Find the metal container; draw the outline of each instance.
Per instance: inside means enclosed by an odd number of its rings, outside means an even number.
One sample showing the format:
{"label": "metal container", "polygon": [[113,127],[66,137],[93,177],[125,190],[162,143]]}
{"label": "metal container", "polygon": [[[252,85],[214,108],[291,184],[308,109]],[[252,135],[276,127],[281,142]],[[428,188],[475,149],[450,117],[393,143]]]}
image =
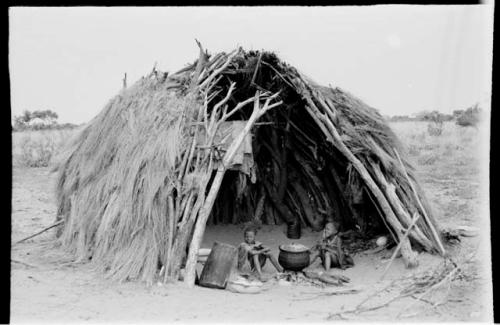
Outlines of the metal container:
{"label": "metal container", "polygon": [[287,237],[291,239],[299,239],[301,236],[301,226],[300,221],[296,221],[296,222],[288,224],[287,229]]}
{"label": "metal container", "polygon": [[295,248],[293,244],[291,245],[282,245],[279,247],[280,251],[279,255],[278,260],[280,264],[285,270],[299,272],[297,271],[301,271],[310,264],[310,252],[307,247],[301,248]]}

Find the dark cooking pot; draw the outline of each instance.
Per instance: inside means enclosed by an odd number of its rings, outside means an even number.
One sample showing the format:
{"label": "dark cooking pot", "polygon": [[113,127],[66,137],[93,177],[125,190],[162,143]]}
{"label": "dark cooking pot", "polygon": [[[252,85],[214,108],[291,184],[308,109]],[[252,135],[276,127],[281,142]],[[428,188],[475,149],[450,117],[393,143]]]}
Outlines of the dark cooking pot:
{"label": "dark cooking pot", "polygon": [[292,244],[290,245],[282,245],[279,247],[280,251],[279,255],[278,260],[280,264],[285,270],[294,271],[301,271],[310,264],[310,253],[308,248],[302,245],[296,245]]}

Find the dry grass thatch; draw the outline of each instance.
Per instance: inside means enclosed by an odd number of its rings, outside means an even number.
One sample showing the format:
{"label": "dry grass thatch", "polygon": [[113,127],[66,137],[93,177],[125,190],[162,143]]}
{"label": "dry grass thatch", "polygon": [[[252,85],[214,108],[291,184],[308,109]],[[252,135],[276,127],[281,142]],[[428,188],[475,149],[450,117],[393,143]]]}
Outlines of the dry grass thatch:
{"label": "dry grass thatch", "polygon": [[[340,218],[345,228],[354,225],[351,216],[369,226],[380,220],[396,239],[405,241],[400,250],[409,266],[417,264],[411,247],[444,253],[431,211],[408,162],[399,156],[401,145],[380,114],[375,110],[341,89],[319,86],[280,60],[272,53],[237,50],[210,56],[200,48],[200,57],[196,62],[171,75],[155,70],[113,98],[73,141],[58,168],[58,218],[65,220],[58,236],[62,244],[82,260],[89,259],[114,279],[138,279],[151,282],[161,267],[166,280],[178,278],[179,270],[187,259],[185,282],[192,283],[196,256],[206,223],[247,221],[249,215],[266,223],[287,222],[320,228],[327,218]],[[247,134],[253,134],[254,156],[257,167],[257,181],[226,173],[239,146]],[[246,126],[229,147],[214,143],[220,124],[235,120],[246,121]],[[381,218],[358,212],[352,198],[357,195],[365,197],[365,201]],[[407,237],[403,236],[414,214],[422,215]],[[232,207],[217,198],[238,193]],[[199,134],[203,134],[206,143],[200,144]],[[228,191],[232,184],[236,186],[236,191]],[[224,215],[239,216],[227,219]]]}

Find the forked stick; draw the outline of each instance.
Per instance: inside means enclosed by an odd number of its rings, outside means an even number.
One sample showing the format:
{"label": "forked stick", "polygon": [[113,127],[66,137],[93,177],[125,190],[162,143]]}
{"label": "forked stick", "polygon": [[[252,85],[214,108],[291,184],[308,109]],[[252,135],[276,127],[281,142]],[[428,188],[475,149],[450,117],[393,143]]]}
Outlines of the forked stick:
{"label": "forked stick", "polygon": [[279,94],[279,92],[267,97],[263,106],[260,106],[260,100],[262,97],[258,91],[254,98],[254,109],[244,128],[231,143],[220,164],[214,177],[209,191],[198,214],[193,233],[190,245],[185,268],[186,272],[184,282],[189,287],[193,287],[195,280],[195,273],[196,259],[201,242],[205,229],[207,220],[212,208],[223,179],[225,173],[238,149],[242,143],[246,135],[249,133],[255,122],[269,110],[277,106],[282,104],[282,101],[271,103]]}

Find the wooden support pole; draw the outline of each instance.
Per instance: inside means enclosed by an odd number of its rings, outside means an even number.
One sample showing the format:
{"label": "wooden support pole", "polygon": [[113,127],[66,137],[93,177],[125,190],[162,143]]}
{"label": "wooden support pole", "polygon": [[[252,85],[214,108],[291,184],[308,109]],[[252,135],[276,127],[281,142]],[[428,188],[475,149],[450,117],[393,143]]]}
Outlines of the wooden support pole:
{"label": "wooden support pole", "polygon": [[[394,185],[388,182],[377,164],[371,162],[371,166],[375,176],[381,186],[381,188],[385,193],[387,198],[394,210],[397,215],[402,222],[404,226],[408,227],[411,224],[412,220],[409,213],[403,206],[396,194]],[[411,231],[410,236],[421,245],[423,246],[426,251],[432,251],[433,247],[432,243],[420,230],[416,224]]]}
{"label": "wooden support pole", "polygon": [[[396,257],[402,245],[400,245],[404,242],[402,241],[401,240],[395,249],[391,258],[388,263],[388,264],[383,273],[380,279],[381,280],[384,278],[391,265],[393,261]],[[411,222],[405,233],[403,238],[407,238],[410,233],[411,233],[412,229],[415,225],[420,216],[416,213],[415,213]]]}
{"label": "wooden support pole", "polygon": [[333,185],[331,180],[327,178],[327,174],[324,170],[322,175],[325,179],[324,183],[327,195],[331,204],[332,214],[325,219],[330,221],[335,219],[340,221],[343,227],[347,226],[345,225],[345,217],[341,211],[341,205],[342,205],[339,191],[335,189],[334,185]]}
{"label": "wooden support pole", "polygon": [[245,137],[250,131],[257,120],[269,110],[281,104],[281,101],[271,104],[269,103],[276,98],[279,92],[267,98],[264,106],[260,107],[260,95],[257,91],[254,101],[254,109],[244,128],[236,138],[232,142],[224,156],[221,165],[220,163],[208,194],[198,215],[189,249],[186,265],[186,273],[184,283],[189,287],[193,287],[195,280],[195,270],[197,255],[203,236],[206,226],[206,222],[210,213],[222,181],[224,175],[238,149],[241,145]]}
{"label": "wooden support pole", "polygon": [[263,180],[264,185],[266,189],[270,199],[273,204],[275,211],[279,212],[281,218],[285,220],[288,224],[295,222],[295,218],[291,211],[283,202],[278,196],[277,192],[273,189],[272,185],[266,180]]}
{"label": "wooden support pole", "polygon": [[301,210],[296,200],[292,195],[288,189],[286,192],[288,198],[288,202],[290,202],[293,207],[296,211],[301,223],[301,225],[306,226],[307,226],[306,222],[301,213]]}
{"label": "wooden support pole", "polygon": [[[172,252],[172,245],[174,233],[174,225],[175,227],[174,220],[175,216],[174,215],[174,208],[173,199],[172,195],[169,195],[167,199],[168,220],[167,249],[166,256],[166,261],[170,261],[171,260]],[[169,280],[167,276],[171,274],[166,269],[165,272],[164,282],[167,282]],[[165,263],[168,265],[171,263]],[[178,210],[180,210],[179,207]]]}
{"label": "wooden support pole", "polygon": [[315,216],[312,207],[310,203],[309,197],[307,192],[298,181],[294,181],[290,184],[296,193],[304,211],[304,215],[307,220],[313,229],[313,230],[318,231],[322,228],[323,225],[315,219]]}
{"label": "wooden support pole", "polygon": [[275,225],[274,214],[274,209],[273,205],[269,202],[269,203],[265,205],[265,207],[266,213],[264,214],[266,223],[269,225]]}
{"label": "wooden support pole", "polygon": [[299,164],[302,168],[303,172],[310,178],[311,182],[310,184],[314,185],[315,190],[318,204],[322,204],[326,211],[330,215],[333,210],[327,197],[327,193],[324,186],[323,181],[319,178],[314,170],[302,156],[296,152],[294,152],[295,159]]}
{"label": "wooden support pole", "polygon": [[339,194],[339,199],[343,200],[342,201],[342,204],[344,208],[350,216],[354,216],[355,214],[351,205],[347,197],[346,192],[339,175],[338,174],[334,166],[330,164],[331,168],[328,168],[328,171],[334,181],[336,187]]}
{"label": "wooden support pole", "polygon": [[438,246],[439,251],[442,256],[443,256],[447,253],[446,252],[439,236],[432,222],[428,216],[419,198],[418,192],[416,190],[411,180],[408,175],[405,167],[397,151],[394,147],[394,151],[402,167],[403,172],[408,181],[409,184],[415,196],[417,203],[418,204],[427,223],[434,237],[435,241]]}
{"label": "wooden support pole", "polygon": [[337,148],[352,164],[374,196],[378,202],[388,222],[395,231],[399,240],[403,242],[401,246],[401,251],[407,267],[414,267],[418,265],[417,256],[411,249],[411,245],[408,239],[403,236],[403,228],[393,211],[389,203],[361,161],[359,161],[343,142],[338,132],[331,122],[324,114],[321,114],[319,110],[308,95],[304,93],[304,96],[309,105],[305,107],[311,115],[315,115],[322,123],[327,130],[328,128],[328,133],[334,141],[334,143]]}
{"label": "wooden support pole", "polygon": [[266,197],[266,193],[264,187],[261,186],[260,189],[260,196],[255,209],[254,213],[253,220],[257,222],[261,222],[261,217],[264,210],[265,201]]}

